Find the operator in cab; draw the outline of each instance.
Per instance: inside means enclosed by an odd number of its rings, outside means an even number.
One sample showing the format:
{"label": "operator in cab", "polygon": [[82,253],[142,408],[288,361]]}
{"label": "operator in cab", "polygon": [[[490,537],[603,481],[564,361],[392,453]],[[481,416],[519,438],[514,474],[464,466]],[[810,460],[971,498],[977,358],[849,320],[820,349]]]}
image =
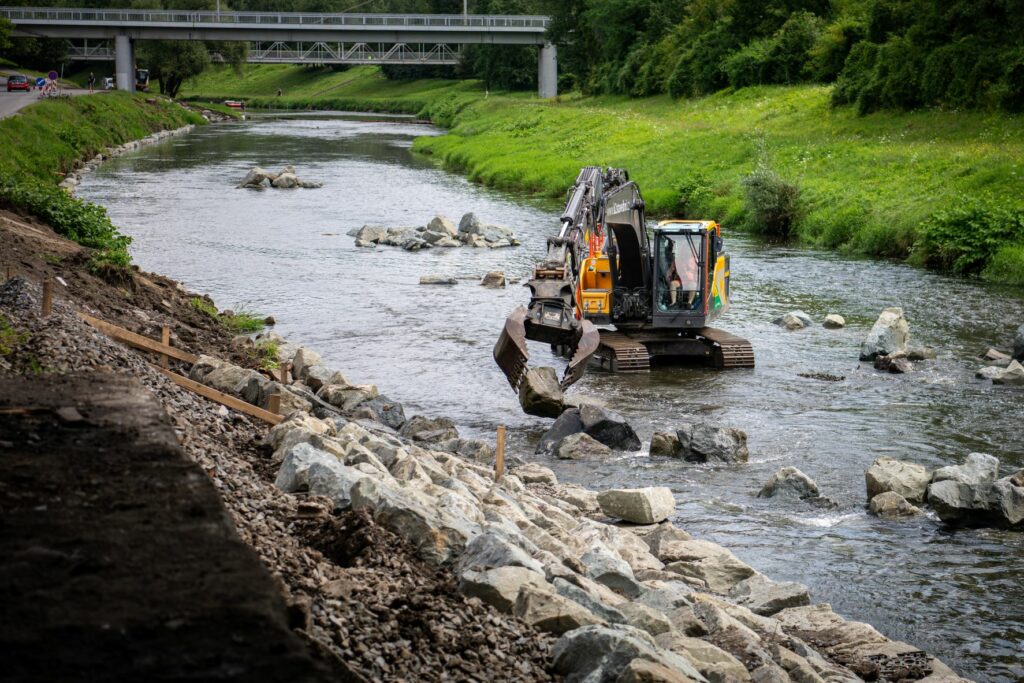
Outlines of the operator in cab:
{"label": "operator in cab", "polygon": [[695,255],[688,249],[675,249],[675,239],[669,239],[667,243],[668,252],[667,257],[668,267],[665,278],[669,287],[669,306],[675,308],[679,300],[679,289],[683,291],[687,307],[692,306],[697,295],[698,285],[698,269]]}

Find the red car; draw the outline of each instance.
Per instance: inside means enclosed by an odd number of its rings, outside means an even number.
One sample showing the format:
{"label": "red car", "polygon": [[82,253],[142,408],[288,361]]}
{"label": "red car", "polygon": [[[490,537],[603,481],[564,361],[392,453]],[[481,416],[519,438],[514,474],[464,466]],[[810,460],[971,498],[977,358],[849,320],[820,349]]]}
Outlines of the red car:
{"label": "red car", "polygon": [[12,75],[7,78],[7,92],[11,92],[16,90],[31,91],[31,84],[28,78],[23,75]]}

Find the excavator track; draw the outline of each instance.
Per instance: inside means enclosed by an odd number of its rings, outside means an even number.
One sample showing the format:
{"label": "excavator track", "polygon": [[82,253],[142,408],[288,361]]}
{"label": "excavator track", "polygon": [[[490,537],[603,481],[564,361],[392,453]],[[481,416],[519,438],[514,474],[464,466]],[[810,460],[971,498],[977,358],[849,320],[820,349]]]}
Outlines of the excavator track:
{"label": "excavator track", "polygon": [[622,332],[600,330],[600,342],[596,354],[600,360],[602,366],[613,372],[622,373],[637,373],[650,371],[650,355],[645,345]]}
{"label": "excavator track", "polygon": [[705,328],[699,333],[713,344],[713,355],[716,367],[720,369],[755,368],[755,360],[754,353],[751,343],[745,339],[716,328]]}

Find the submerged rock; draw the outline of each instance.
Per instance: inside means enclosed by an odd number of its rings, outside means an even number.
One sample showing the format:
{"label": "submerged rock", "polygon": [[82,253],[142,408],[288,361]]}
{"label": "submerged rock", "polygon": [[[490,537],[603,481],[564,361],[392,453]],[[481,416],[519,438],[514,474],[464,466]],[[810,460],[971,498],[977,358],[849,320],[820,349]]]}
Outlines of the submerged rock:
{"label": "submerged rock", "polygon": [[506,279],[504,273],[500,271],[491,271],[484,276],[481,281],[482,286],[490,288],[504,288],[506,284]]}
{"label": "submerged rock", "polygon": [[683,424],[677,431],[680,447],[677,454],[690,462],[721,462],[725,463],[748,462],[747,434],[740,429],[729,427],[718,427],[701,421]]}
{"label": "submerged rock", "polygon": [[597,499],[603,514],[637,524],[652,524],[664,521],[675,511],[675,500],[670,489],[666,487],[649,487],[636,489],[614,489],[598,492]]}
{"label": "submerged rock", "polygon": [[758,493],[757,498],[769,498],[778,497],[801,499],[815,498],[819,496],[819,490],[815,481],[797,468],[790,466],[782,468],[775,472]]}
{"label": "submerged rock", "polygon": [[650,444],[649,453],[652,456],[666,456],[670,457],[677,456],[681,448],[681,444],[679,438],[675,433],[655,432],[652,436]]}
{"label": "submerged rock", "polygon": [[1016,360],[1013,360],[1005,370],[1003,370],[998,374],[992,377],[993,384],[1006,385],[1024,385],[1024,366]]}
{"label": "submerged rock", "polygon": [[550,367],[538,367],[529,369],[520,386],[519,395],[519,401],[524,412],[535,416],[558,418],[562,413],[564,396],[555,369]]}
{"label": "submerged rock", "polygon": [[584,426],[580,417],[580,411],[576,408],[566,408],[541,438],[535,450],[535,454],[548,455],[553,455],[559,444],[568,436],[584,431]]}
{"label": "submerged rock", "polygon": [[591,404],[583,404],[579,410],[579,418],[583,426],[583,431],[598,441],[615,450],[635,451],[641,447],[641,441],[633,429],[621,415],[609,409]]}
{"label": "submerged rock", "polygon": [[909,336],[909,326],[904,316],[903,309],[898,307],[885,308],[874,324],[861,346],[860,355],[860,361],[873,361],[879,354],[884,356],[899,353],[906,353]]}
{"label": "submerged rock", "polygon": [[805,328],[810,326],[814,323],[807,314],[800,310],[796,310],[785,314],[782,316],[773,320],[773,324],[781,326],[788,330],[796,330]]}
{"label": "submerged rock", "polygon": [[1014,342],[1014,348],[1013,355],[1014,359],[1024,362],[1024,325],[1021,325],[1017,330]]}
{"label": "submerged rock", "polygon": [[937,351],[931,347],[923,345],[914,347],[908,349],[907,354],[907,359],[912,361],[935,360],[937,357]]}
{"label": "submerged rock", "polygon": [[554,453],[559,459],[585,459],[591,457],[607,458],[611,456],[611,449],[585,433],[574,433],[561,440],[556,447]]}
{"label": "submerged rock", "polygon": [[920,514],[920,509],[909,502],[901,495],[893,491],[888,491],[879,494],[871,498],[869,505],[870,512],[878,517],[887,518],[893,518],[913,516]]}
{"label": "submerged rock", "polygon": [[836,314],[828,314],[823,321],[823,326],[827,329],[839,329],[845,327],[846,323],[845,319],[843,316]]}
{"label": "submerged rock", "polygon": [[456,285],[458,282],[456,278],[448,276],[436,275],[425,275],[420,277],[419,282],[420,285]]}

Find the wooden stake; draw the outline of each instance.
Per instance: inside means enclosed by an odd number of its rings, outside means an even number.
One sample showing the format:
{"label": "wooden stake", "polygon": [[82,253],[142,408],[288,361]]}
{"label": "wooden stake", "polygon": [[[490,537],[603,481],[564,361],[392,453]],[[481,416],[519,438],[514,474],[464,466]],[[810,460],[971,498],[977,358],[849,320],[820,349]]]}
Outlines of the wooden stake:
{"label": "wooden stake", "polygon": [[7,281],[14,278],[16,274],[15,269],[13,265],[7,264],[5,270],[5,277]]}
{"label": "wooden stake", "polygon": [[[162,328],[161,340],[163,345],[168,346],[170,345],[170,327],[165,325]],[[165,368],[165,369],[169,367],[169,356],[161,353],[160,360],[161,367]]]}
{"label": "wooden stake", "polygon": [[496,448],[495,473],[495,481],[501,481],[504,473],[504,465],[505,445],[506,429],[503,425],[497,427]]}
{"label": "wooden stake", "polygon": [[45,318],[50,315],[52,311],[53,291],[53,281],[47,278],[43,283],[42,310],[42,314]]}
{"label": "wooden stake", "polygon": [[80,312],[78,314],[85,322],[114,339],[134,347],[149,351],[153,353],[167,355],[173,358],[193,365],[198,362],[199,357],[177,348],[162,344],[154,340]]}
{"label": "wooden stake", "polygon": [[276,415],[280,415],[281,405],[281,398],[280,394],[273,394],[269,397],[268,406],[268,411]]}
{"label": "wooden stake", "polygon": [[286,361],[281,363],[280,364],[279,369],[280,379],[280,383],[284,385],[289,384],[288,378],[290,363]]}

